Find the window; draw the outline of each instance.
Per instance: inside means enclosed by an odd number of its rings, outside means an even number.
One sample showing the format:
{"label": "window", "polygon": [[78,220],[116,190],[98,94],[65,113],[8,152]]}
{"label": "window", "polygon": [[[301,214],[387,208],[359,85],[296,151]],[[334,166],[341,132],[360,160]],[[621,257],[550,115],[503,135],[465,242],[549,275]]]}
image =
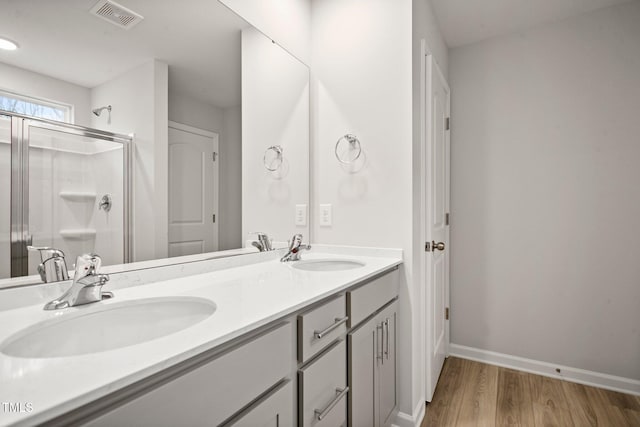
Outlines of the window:
{"label": "window", "polygon": [[0,91],[0,110],[3,110],[33,117],[70,123],[72,118],[72,107],[68,105],[43,100],[26,96],[14,94],[9,92]]}

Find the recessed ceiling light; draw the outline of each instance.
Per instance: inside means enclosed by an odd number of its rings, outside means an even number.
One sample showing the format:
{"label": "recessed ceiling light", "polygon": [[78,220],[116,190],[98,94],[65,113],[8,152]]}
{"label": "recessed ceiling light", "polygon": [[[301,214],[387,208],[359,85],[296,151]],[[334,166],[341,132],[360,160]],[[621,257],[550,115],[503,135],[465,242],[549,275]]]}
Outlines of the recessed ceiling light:
{"label": "recessed ceiling light", "polygon": [[16,50],[18,47],[17,43],[14,42],[8,39],[1,37],[0,38],[0,49],[9,50]]}

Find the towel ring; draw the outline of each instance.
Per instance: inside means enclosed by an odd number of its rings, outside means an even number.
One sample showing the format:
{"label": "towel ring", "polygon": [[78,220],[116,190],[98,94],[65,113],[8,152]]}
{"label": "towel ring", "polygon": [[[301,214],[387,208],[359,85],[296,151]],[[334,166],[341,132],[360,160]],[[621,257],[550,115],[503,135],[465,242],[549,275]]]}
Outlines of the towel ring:
{"label": "towel ring", "polygon": [[[350,164],[356,161],[360,156],[362,152],[362,148],[360,142],[356,136],[351,134],[346,134],[339,139],[336,143],[335,148],[335,155],[337,159],[340,163],[346,164]],[[345,145],[345,142],[347,144],[345,150],[340,150],[340,147]],[[347,154],[346,159],[345,158],[345,153]]]}
{"label": "towel ring", "polygon": [[282,146],[278,145],[274,145],[267,148],[264,154],[263,159],[264,164],[265,168],[269,171],[276,171],[282,166],[283,160],[283,150]]}

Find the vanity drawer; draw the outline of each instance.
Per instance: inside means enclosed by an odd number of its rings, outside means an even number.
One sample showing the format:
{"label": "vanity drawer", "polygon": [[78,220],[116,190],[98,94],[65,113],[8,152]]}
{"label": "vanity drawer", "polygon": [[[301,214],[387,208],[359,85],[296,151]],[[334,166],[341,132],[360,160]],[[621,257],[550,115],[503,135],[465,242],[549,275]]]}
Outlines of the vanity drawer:
{"label": "vanity drawer", "polygon": [[347,397],[348,391],[346,373],[346,342],[343,340],[336,344],[326,353],[298,373],[299,383],[299,427],[335,427],[346,426],[347,414]]}
{"label": "vanity drawer", "polygon": [[294,427],[294,408],[293,403],[294,389],[291,381],[287,381],[284,385],[270,393],[266,398],[262,399],[244,413],[239,414],[237,418],[225,424],[221,427],[254,427],[258,426],[263,427]]}
{"label": "vanity drawer", "polygon": [[337,338],[346,332],[346,325],[348,319],[346,315],[346,304],[344,294],[325,303],[302,314],[297,317],[298,335],[297,343],[298,347],[298,360],[302,363],[306,361],[316,354]]}
{"label": "vanity drawer", "polygon": [[377,310],[393,299],[398,296],[398,279],[399,273],[397,267],[396,269],[377,278],[357,288],[347,292],[347,313],[349,317],[349,327],[351,328],[356,326]]}
{"label": "vanity drawer", "polygon": [[88,426],[148,426],[161,427],[217,425],[232,416],[283,379],[290,373],[293,352],[292,343],[292,325],[287,323],[233,349],[169,382],[149,391],[144,394],[89,422]]}

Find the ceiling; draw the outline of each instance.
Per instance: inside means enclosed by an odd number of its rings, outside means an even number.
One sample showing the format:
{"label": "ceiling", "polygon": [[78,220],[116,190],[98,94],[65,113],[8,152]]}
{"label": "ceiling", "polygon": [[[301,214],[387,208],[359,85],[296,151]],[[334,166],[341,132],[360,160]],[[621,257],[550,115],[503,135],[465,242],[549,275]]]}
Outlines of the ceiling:
{"label": "ceiling", "polygon": [[622,3],[633,0],[483,0],[479,1],[459,0],[431,0],[436,15],[444,38],[448,47],[453,48],[473,43],[496,36],[504,35],[524,30],[539,25]]}
{"label": "ceiling", "polygon": [[0,51],[0,61],[86,87],[92,88],[154,58],[169,63],[169,86],[171,91],[223,108],[240,105],[240,29],[248,27],[247,23],[216,0],[115,0],[120,4],[142,15],[144,20],[127,31],[88,13],[97,0],[0,0],[0,34],[18,42],[21,48],[14,52]]}

